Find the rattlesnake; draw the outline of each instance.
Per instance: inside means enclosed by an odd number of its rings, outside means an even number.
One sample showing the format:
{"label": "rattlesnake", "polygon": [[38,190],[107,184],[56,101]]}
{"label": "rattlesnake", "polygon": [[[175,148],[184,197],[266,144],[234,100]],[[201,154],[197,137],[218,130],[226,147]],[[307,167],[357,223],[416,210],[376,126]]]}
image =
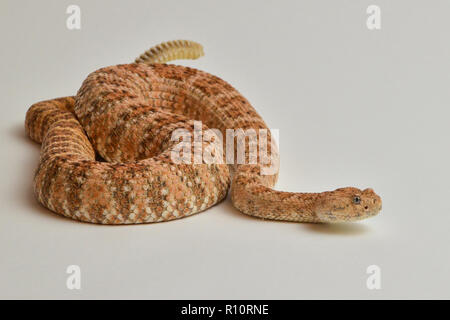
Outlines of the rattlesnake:
{"label": "rattlesnake", "polygon": [[[246,99],[228,83],[213,75],[188,67],[164,64],[172,59],[197,58],[203,54],[202,47],[197,43],[181,40],[161,44],[149,50],[133,63],[102,68],[88,75],[75,97],[67,97],[39,102],[30,107],[26,115],[25,128],[30,138],[42,144],[40,162],[34,178],[34,192],[39,202],[56,213],[81,221],[105,224],[127,224],[166,221],[188,216],[207,209],[225,198],[231,183],[231,200],[235,208],[248,215],[266,219],[303,222],[329,222],[352,221],[376,215],[381,210],[381,198],[371,189],[362,190],[350,187],[319,193],[295,193],[272,190],[277,179],[278,166],[272,174],[262,174],[263,163],[250,163],[249,146],[245,146],[245,163],[229,165],[226,161],[211,163],[188,156],[192,163],[175,163],[170,154],[180,141],[172,138],[173,133],[180,128],[194,134],[194,120],[202,121],[204,131],[207,127],[218,129],[224,136],[227,129],[252,129],[261,132],[264,128],[270,141],[266,150],[272,166],[278,162],[277,149],[266,124]],[[194,139],[188,145],[193,150],[222,145],[217,135],[209,141]],[[227,159],[228,155],[219,153],[219,159]]]}

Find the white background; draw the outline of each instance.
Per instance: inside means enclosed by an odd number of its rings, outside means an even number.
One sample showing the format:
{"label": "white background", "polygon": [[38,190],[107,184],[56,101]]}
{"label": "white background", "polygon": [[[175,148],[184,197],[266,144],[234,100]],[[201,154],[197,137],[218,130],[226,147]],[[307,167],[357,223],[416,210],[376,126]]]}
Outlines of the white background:
{"label": "white background", "polygon": [[[157,299],[328,298],[450,298],[449,217],[449,170],[450,62],[449,21],[450,2],[446,1],[367,1],[335,0],[317,1],[23,1],[2,0],[0,4],[0,28],[2,43],[0,53],[1,158],[2,178],[0,194],[0,298],[152,298]],[[263,221],[242,215],[226,201],[203,213],[173,222],[133,226],[103,226],[81,223],[57,216],[38,204],[32,193],[32,178],[39,159],[39,147],[25,136],[23,125],[27,108],[36,101],[75,94],[87,74],[103,66],[129,62],[145,50],[159,42],[182,38],[194,40],[204,44],[206,56],[197,61],[179,62],[215,74],[228,81],[247,97],[271,128],[280,129],[281,172],[277,190],[322,192],[344,186],[371,187],[383,198],[383,209],[379,216],[359,223],[342,225],[317,225]],[[366,8],[371,4],[380,5],[382,13],[382,30],[370,32],[366,26]],[[80,265],[82,273],[82,289],[70,291],[66,287],[66,267],[72,264]],[[81,7],[81,30],[67,30],[65,9],[72,3]],[[368,290],[366,268],[372,264],[380,265],[382,272],[382,290]]]}

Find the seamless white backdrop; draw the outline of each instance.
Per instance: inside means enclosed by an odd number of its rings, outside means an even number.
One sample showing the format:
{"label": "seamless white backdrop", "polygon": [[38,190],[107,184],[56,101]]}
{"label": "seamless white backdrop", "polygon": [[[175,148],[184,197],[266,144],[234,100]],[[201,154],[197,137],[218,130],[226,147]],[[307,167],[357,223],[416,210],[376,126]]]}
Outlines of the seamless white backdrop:
{"label": "seamless white backdrop", "polygon": [[[2,42],[0,53],[1,158],[2,180],[0,187],[0,298],[151,298],[155,299],[248,298],[296,299],[303,298],[449,298],[449,163],[450,43],[448,39],[450,2],[444,1],[379,0],[243,1],[21,1],[3,0],[0,4],[0,26]],[[277,189],[292,191],[322,191],[343,186],[372,187],[383,197],[383,210],[379,216],[359,223],[344,225],[316,225],[262,221],[242,215],[233,208],[228,200],[205,212],[182,220],[158,224],[114,227],[85,224],[57,216],[39,205],[32,195],[32,177],[38,162],[39,146],[26,138],[23,127],[25,112],[32,103],[45,99],[75,94],[87,74],[103,66],[129,62],[149,47],[163,41],[182,38],[198,41],[204,45],[206,54],[201,60],[178,62],[215,74],[228,81],[247,97],[271,127],[280,130],[281,171]],[[382,15],[382,30],[369,31],[366,26],[366,8],[372,4],[380,5]],[[72,264],[79,265],[82,273],[82,290],[67,290],[65,269]],[[381,266],[382,290],[368,290],[366,268],[373,264]],[[81,7],[81,30],[68,30],[66,9],[72,3]]]}

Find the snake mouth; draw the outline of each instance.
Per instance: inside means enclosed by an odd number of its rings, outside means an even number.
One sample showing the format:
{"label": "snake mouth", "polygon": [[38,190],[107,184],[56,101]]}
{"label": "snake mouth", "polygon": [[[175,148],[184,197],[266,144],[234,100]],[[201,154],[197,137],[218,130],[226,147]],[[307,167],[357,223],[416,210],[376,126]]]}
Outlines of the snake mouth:
{"label": "snake mouth", "polygon": [[328,211],[322,212],[317,214],[320,222],[327,223],[332,223],[351,222],[355,222],[359,221],[376,216],[381,210],[381,205],[374,210],[369,211],[367,210],[363,212],[355,214],[351,214],[347,212],[343,211],[338,211],[334,212]]}

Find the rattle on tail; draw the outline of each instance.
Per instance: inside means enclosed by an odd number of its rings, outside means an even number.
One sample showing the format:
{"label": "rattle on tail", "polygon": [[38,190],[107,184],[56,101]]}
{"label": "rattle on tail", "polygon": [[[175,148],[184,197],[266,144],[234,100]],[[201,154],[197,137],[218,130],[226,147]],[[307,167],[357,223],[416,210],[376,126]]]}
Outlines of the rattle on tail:
{"label": "rattle on tail", "polygon": [[[222,200],[226,195],[231,183],[231,198],[234,206],[245,214],[266,219],[303,222],[332,222],[355,221],[376,215],[381,209],[381,198],[371,189],[362,190],[350,187],[319,193],[293,193],[273,190],[278,174],[278,152],[267,125],[244,97],[228,83],[217,77],[196,69],[164,63],[174,59],[194,59],[204,54],[201,45],[191,41],[179,40],[155,46],[136,59],[136,63],[102,68],[90,74],[83,83],[76,96],[40,102],[31,106],[27,113],[25,127],[30,138],[42,144],[41,158],[34,180],[34,189],[38,200],[50,210],[77,220],[106,224],[127,224],[166,221],[188,216],[207,209]],[[216,139],[209,141],[187,141],[188,150],[204,150],[213,146],[219,150],[223,145],[220,136],[224,137],[229,129],[265,133],[269,142],[265,156],[257,155],[257,161],[251,161],[250,145],[244,146],[244,161],[227,165],[230,154],[219,154],[217,162],[211,163],[202,158],[199,162],[190,154],[185,163],[175,163],[172,157],[173,152],[178,150],[179,140],[172,138],[181,129],[195,136],[195,121],[201,121],[204,134],[210,127],[217,130]],[[236,159],[239,148],[233,148],[232,160]],[[106,160],[97,162],[96,153]],[[232,182],[230,168],[234,173]]]}

